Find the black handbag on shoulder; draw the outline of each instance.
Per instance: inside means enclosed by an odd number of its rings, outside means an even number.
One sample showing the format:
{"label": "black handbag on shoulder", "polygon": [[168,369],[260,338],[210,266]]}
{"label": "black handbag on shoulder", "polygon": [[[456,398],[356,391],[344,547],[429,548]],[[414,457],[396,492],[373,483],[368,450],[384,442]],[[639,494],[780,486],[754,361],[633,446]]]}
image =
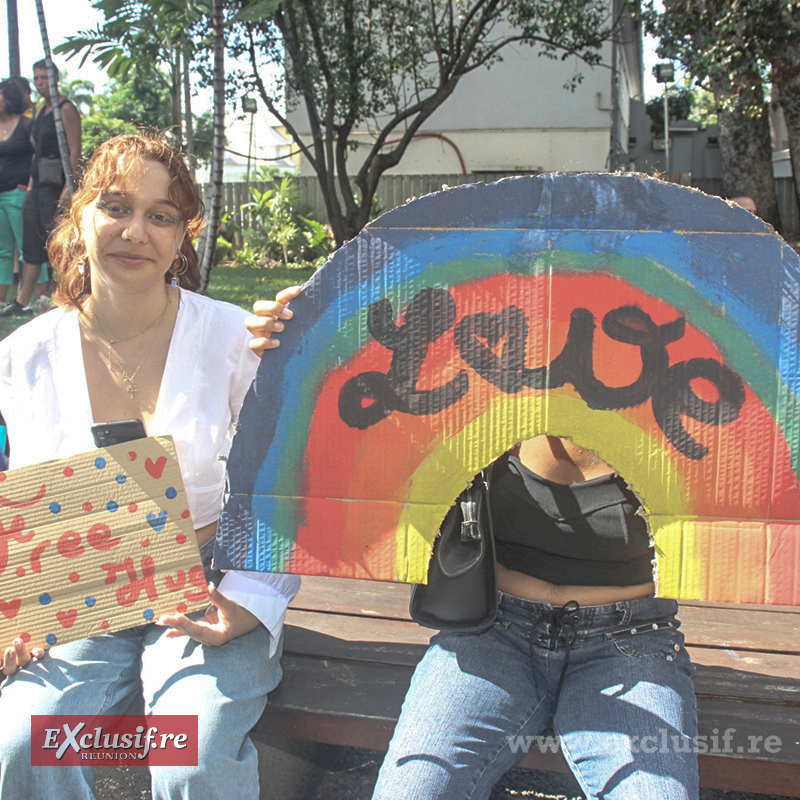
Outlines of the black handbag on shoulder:
{"label": "black handbag on shoulder", "polygon": [[444,519],[435,542],[428,570],[428,584],[415,585],[411,595],[410,612],[411,618],[425,627],[464,633],[478,633],[492,626],[497,614],[498,603],[494,540],[489,501],[489,469],[481,472],[458,498]]}
{"label": "black handbag on shoulder", "polygon": [[64,174],[60,158],[42,157],[36,160],[37,167],[38,183],[41,186],[50,186],[60,188],[64,186]]}

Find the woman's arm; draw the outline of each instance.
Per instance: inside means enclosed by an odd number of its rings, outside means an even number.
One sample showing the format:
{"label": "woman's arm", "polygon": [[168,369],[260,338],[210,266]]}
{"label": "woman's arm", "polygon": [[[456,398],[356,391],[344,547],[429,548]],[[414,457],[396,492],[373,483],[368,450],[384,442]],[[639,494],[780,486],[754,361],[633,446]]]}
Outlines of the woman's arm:
{"label": "woman's arm", "polygon": [[[73,176],[77,181],[78,170],[81,154],[82,132],[80,115],[74,104],[68,101],[61,109],[61,114],[70,155],[70,163]],[[69,190],[66,184],[61,195],[62,199],[69,196]]]}
{"label": "woman's arm", "polygon": [[[243,605],[225,596],[210,584],[209,589],[210,604],[203,617],[194,621],[183,614],[165,615],[157,620],[157,624],[172,628],[165,636],[172,637],[185,635],[206,645],[217,646],[249,632],[263,621]],[[246,326],[254,338],[248,344],[253,353],[260,356],[267,350],[277,348],[280,343],[278,339],[272,338],[272,333],[278,333],[284,329],[283,320],[290,320],[293,314],[287,307],[288,302],[300,293],[302,287],[294,286],[279,292],[273,301],[257,301],[254,305],[254,314],[245,321]],[[201,545],[214,535],[210,530],[200,529],[198,533],[198,540]],[[233,391],[233,401],[236,406],[237,392]],[[265,626],[270,630],[270,623],[264,621]],[[206,528],[215,528],[215,522]],[[295,586],[292,596],[298,590]]]}

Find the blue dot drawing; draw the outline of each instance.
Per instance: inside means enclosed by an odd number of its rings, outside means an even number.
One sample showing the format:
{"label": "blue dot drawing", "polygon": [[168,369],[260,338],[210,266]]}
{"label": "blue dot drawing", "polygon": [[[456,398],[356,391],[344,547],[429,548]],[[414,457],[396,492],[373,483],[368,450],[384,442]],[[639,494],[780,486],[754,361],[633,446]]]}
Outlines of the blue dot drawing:
{"label": "blue dot drawing", "polygon": [[148,608],[143,613],[143,617],[148,621],[153,619],[154,615],[154,614],[153,610]]}
{"label": "blue dot drawing", "polygon": [[53,634],[51,633],[46,635],[45,639],[48,645],[55,645],[57,642],[57,637]]}
{"label": "blue dot drawing", "polygon": [[91,597],[86,597],[84,603],[85,601],[86,606],[90,608],[94,606],[96,603],[96,598],[89,596]]}
{"label": "blue dot drawing", "polygon": [[119,507],[117,502],[113,500],[107,502],[107,510],[112,513],[117,511]]}
{"label": "blue dot drawing", "polygon": [[128,477],[123,474],[117,474],[115,478],[116,482],[121,485],[125,483]]}
{"label": "blue dot drawing", "polygon": [[54,501],[55,502],[50,503],[49,509],[53,514],[57,514],[61,511],[61,507],[59,503]]}
{"label": "blue dot drawing", "polygon": [[168,487],[165,493],[165,496],[169,499],[174,499],[177,495],[177,490],[173,487]]}
{"label": "blue dot drawing", "polygon": [[48,605],[51,601],[51,596],[45,592],[39,596],[38,600],[41,605]]}
{"label": "blue dot drawing", "polygon": [[94,462],[97,469],[103,469],[106,465],[106,460],[102,457],[97,457]]}

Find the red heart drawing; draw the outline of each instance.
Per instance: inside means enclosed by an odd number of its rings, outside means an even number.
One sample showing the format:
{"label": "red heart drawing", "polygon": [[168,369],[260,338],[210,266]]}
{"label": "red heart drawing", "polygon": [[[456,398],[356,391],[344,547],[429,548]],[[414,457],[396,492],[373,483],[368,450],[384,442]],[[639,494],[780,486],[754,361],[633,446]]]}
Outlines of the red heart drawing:
{"label": "red heart drawing", "polygon": [[17,614],[21,605],[21,598],[16,599],[8,602],[8,603],[0,599],[0,612],[9,620],[13,619]]}
{"label": "red heart drawing", "polygon": [[166,456],[160,456],[154,463],[150,458],[146,458],[145,465],[147,471],[154,479],[160,479],[162,476],[164,468],[167,462]]}
{"label": "red heart drawing", "polygon": [[131,461],[135,461],[137,457],[137,455],[136,451],[128,451],[128,456]]}
{"label": "red heart drawing", "polygon": [[72,627],[77,619],[78,613],[76,609],[72,609],[67,612],[59,611],[56,612],[56,617],[61,626],[67,629]]}

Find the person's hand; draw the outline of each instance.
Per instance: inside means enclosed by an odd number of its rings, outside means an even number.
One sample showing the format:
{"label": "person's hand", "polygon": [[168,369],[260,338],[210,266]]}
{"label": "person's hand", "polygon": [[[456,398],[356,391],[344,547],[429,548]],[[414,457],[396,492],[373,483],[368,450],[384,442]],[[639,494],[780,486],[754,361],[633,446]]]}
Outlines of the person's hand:
{"label": "person's hand", "polygon": [[290,300],[297,296],[301,292],[301,287],[293,286],[279,292],[276,296],[274,301],[256,301],[253,306],[254,316],[249,317],[244,323],[253,336],[249,346],[251,350],[260,356],[267,350],[277,348],[280,343],[278,339],[272,338],[272,334],[284,330],[284,321],[292,318],[292,312],[287,306]]}
{"label": "person's hand", "polygon": [[168,638],[186,635],[196,641],[209,646],[219,646],[256,628],[260,623],[257,617],[246,609],[219,593],[213,584],[209,584],[209,598],[211,603],[203,617],[195,621],[182,614],[161,616],[157,621],[159,625],[173,628],[165,634]]}
{"label": "person's hand", "polygon": [[3,653],[2,662],[0,673],[4,676],[9,676],[15,674],[19,669],[28,665],[33,658],[37,659],[43,657],[44,653],[44,649],[38,648],[28,651],[27,646],[21,639],[15,639],[11,646],[7,647]]}

